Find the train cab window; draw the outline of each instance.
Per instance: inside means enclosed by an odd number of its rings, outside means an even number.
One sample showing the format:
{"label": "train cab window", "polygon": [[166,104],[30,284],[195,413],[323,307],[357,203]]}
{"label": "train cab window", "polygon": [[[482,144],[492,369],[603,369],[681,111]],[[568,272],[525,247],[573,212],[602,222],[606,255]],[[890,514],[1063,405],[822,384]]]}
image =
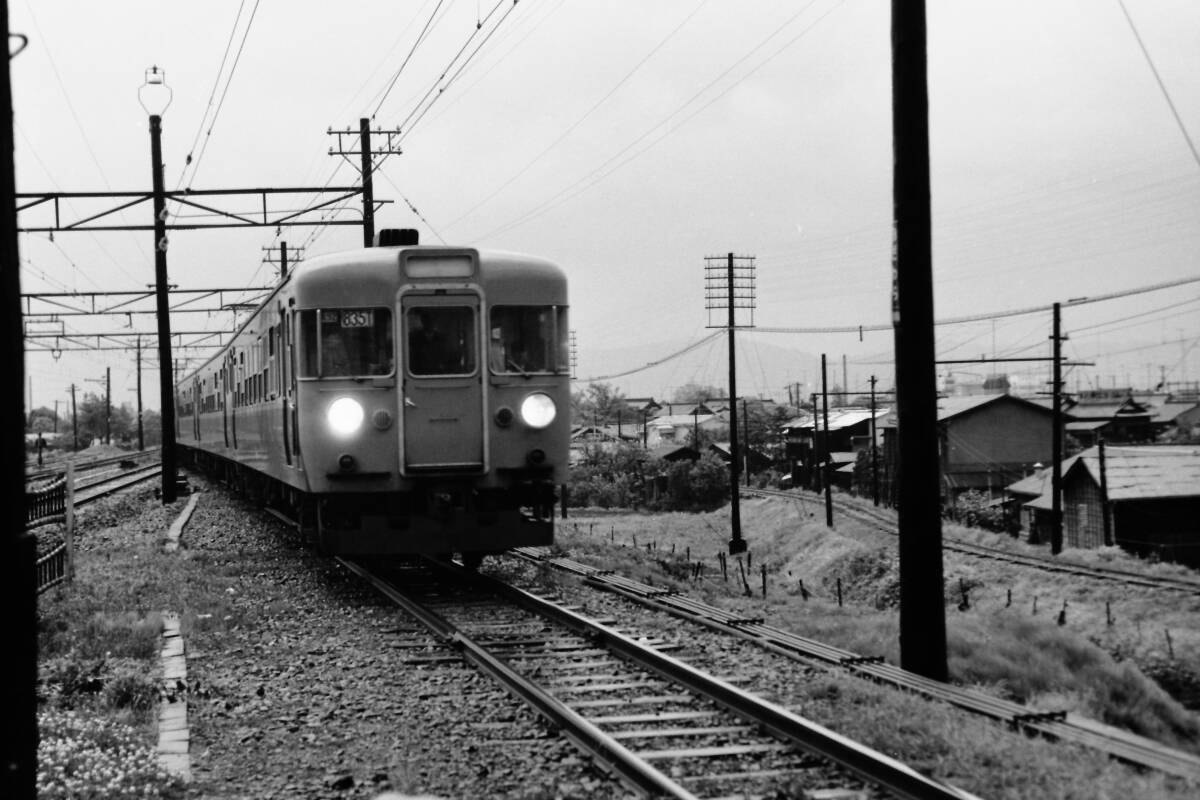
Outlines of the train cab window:
{"label": "train cab window", "polygon": [[392,313],[388,308],[357,308],[353,309],[327,309],[300,312],[301,364],[300,377],[356,377],[390,375],[393,370]]}
{"label": "train cab window", "polygon": [[409,371],[418,376],[462,375],[474,373],[476,366],[476,351],[475,316],[472,308],[465,306],[424,306],[411,308],[407,312],[407,360]]}
{"label": "train cab window", "polygon": [[498,373],[522,374],[563,372],[569,367],[567,309],[559,306],[498,306],[492,308],[489,341],[489,360],[492,371]]}

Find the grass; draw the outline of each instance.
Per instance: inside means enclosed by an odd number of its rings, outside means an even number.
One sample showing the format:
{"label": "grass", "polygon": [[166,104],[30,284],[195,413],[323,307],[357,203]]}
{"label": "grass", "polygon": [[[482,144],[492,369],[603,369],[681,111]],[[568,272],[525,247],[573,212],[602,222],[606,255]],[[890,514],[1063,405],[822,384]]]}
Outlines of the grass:
{"label": "grass", "polygon": [[162,611],[182,607],[195,589],[184,577],[184,560],[160,552],[161,536],[180,509],[161,507],[147,491],[85,508],[79,524],[75,580],[39,596],[39,798],[181,798],[183,787],[158,766],[154,747],[156,710],[160,699],[159,660]]}
{"label": "grass", "polygon": [[[1161,676],[1186,699],[1200,696],[1200,602],[1036,571],[1000,567],[947,552],[944,561],[949,670],[952,680],[1045,710],[1070,710],[1192,752],[1200,752],[1200,718],[1150,677]],[[558,528],[558,545],[572,556],[600,568],[614,569],[644,582],[684,590],[713,603],[766,617],[771,624],[853,651],[899,663],[898,596],[899,572],[893,543],[838,517],[835,530],[825,528],[823,510],[815,503],[754,499],[742,503],[743,534],[749,544],[749,597],[734,559],[728,559],[732,574],[725,580],[714,557],[729,541],[728,509],[710,514],[612,515],[589,517],[578,511]],[[1142,563],[1124,554],[1104,553],[1102,558],[1130,571],[1159,572],[1165,565]],[[690,551],[692,562],[704,561],[704,577],[688,580],[695,568],[680,563]],[[762,567],[767,571],[768,596],[761,596]],[[1007,536],[989,534],[994,540],[1013,541]],[[836,599],[840,579],[842,606]],[[1107,623],[1113,608],[1117,619]]]}

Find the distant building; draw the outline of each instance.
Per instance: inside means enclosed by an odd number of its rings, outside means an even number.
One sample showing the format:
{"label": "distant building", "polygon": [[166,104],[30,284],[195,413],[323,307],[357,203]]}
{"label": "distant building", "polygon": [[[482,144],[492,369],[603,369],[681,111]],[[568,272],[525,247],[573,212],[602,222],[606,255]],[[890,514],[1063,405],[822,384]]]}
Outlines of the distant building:
{"label": "distant building", "polygon": [[[978,490],[999,498],[1006,487],[1033,472],[1035,463],[1050,464],[1053,413],[1042,405],[1010,394],[993,394],[939,398],[937,414],[939,459],[940,463],[943,501],[948,506],[953,506],[959,494],[969,490]],[[890,414],[884,422],[884,479],[890,488],[898,459],[898,440],[895,414]]]}
{"label": "distant building", "polygon": [[[1064,465],[1063,492],[1064,541],[1070,547],[1091,548],[1106,544],[1115,544],[1133,553],[1200,566],[1200,447],[1193,446],[1105,447],[1103,468],[1098,447],[1077,455],[1070,465]],[[1109,523],[1109,542],[1105,541],[1105,516]]]}

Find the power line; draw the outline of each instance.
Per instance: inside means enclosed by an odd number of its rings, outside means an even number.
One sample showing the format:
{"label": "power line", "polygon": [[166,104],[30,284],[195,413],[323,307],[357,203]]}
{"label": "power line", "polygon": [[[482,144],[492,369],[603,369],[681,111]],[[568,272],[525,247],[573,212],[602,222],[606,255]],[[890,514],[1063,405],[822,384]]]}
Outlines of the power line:
{"label": "power line", "polygon": [[1117,0],[1138,44],[1181,132],[1198,166],[1200,166],[1200,153],[1193,142],[1183,121],[1179,114],[1163,81],[1141,37],[1131,16],[1122,0]]}

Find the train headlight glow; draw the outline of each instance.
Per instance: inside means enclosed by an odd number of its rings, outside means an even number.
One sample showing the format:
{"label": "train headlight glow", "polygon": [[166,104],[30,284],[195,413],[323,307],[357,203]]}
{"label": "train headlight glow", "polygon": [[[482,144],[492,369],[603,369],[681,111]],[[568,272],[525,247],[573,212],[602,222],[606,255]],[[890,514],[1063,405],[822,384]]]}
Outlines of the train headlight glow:
{"label": "train headlight glow", "polygon": [[364,410],[360,403],[353,398],[343,397],[334,401],[329,407],[327,413],[327,420],[331,430],[337,435],[348,435],[357,431],[364,421]]}
{"label": "train headlight glow", "polygon": [[551,397],[543,393],[534,393],[527,396],[521,403],[520,410],[521,419],[530,427],[537,429],[545,428],[553,422],[556,416],[556,405]]}

